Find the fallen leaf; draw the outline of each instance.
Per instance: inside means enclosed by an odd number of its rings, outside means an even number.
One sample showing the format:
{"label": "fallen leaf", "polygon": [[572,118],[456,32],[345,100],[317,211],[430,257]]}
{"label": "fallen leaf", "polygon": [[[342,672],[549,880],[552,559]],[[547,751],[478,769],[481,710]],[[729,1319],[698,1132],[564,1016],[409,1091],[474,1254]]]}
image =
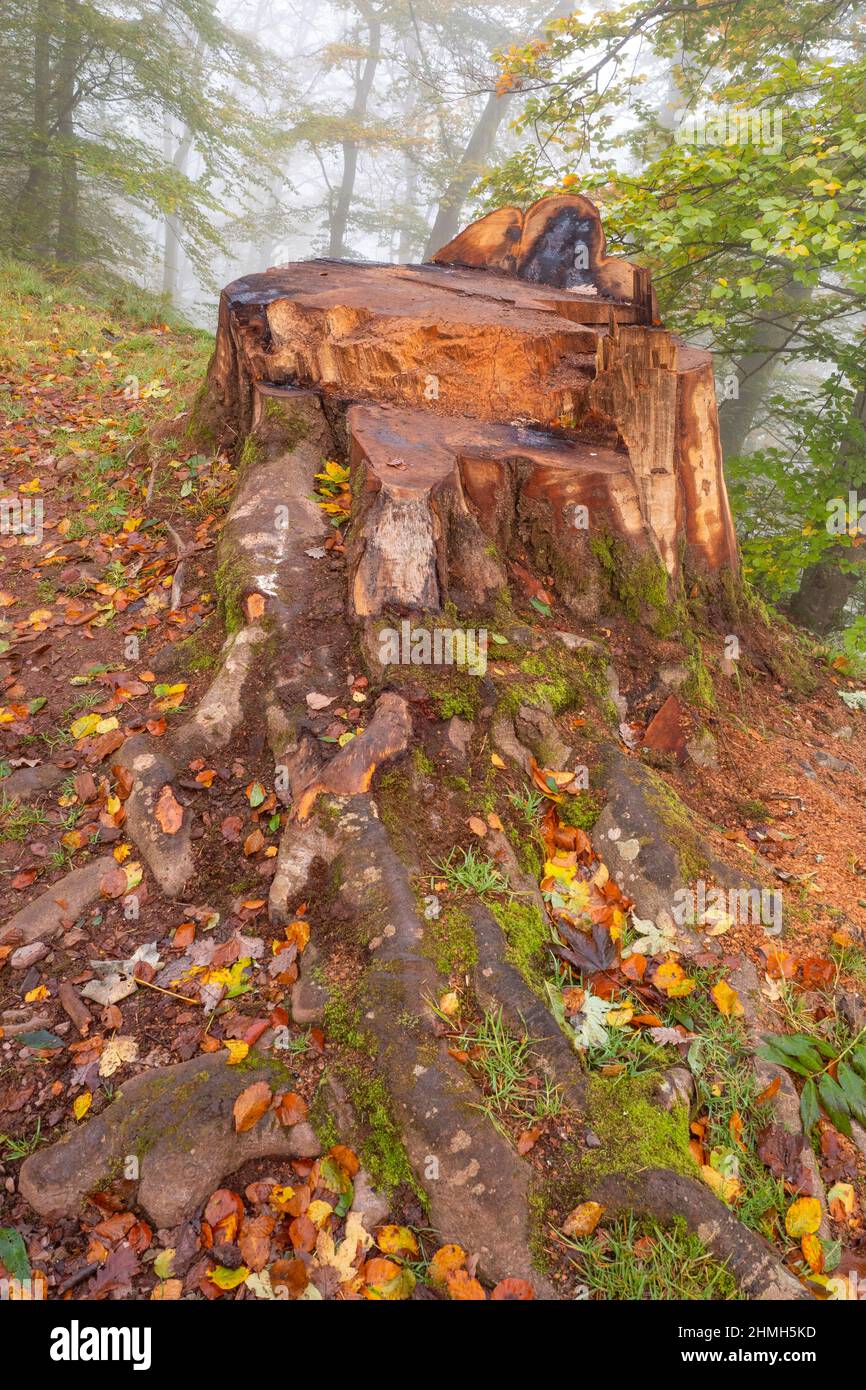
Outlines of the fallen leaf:
{"label": "fallen leaf", "polygon": [[788,1235],[797,1238],[816,1233],[820,1227],[822,1215],[820,1201],[815,1197],[803,1197],[796,1200],[786,1212],[785,1221],[785,1227]]}
{"label": "fallen leaf", "polygon": [[562,1227],[564,1234],[571,1236],[585,1236],[591,1234],[598,1224],[605,1209],[603,1205],[593,1201],[588,1201],[574,1208],[568,1215]]}
{"label": "fallen leaf", "polygon": [[165,784],[160,791],[155,810],[156,819],[164,832],[169,835],[174,835],[180,830],[183,818],[183,809],[178,802],[170,784]]}
{"label": "fallen leaf", "polygon": [[241,1092],[235,1101],[233,1111],[236,1133],[244,1133],[253,1128],[270,1106],[273,1096],[270,1086],[263,1080],[251,1085]]}

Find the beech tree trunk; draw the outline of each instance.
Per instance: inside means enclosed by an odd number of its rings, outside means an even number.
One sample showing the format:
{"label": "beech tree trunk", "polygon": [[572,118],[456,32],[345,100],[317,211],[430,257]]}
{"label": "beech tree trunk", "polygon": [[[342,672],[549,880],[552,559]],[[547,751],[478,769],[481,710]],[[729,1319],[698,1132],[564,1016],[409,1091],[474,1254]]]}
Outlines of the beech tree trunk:
{"label": "beech tree trunk", "polygon": [[372,618],[391,607],[437,610],[450,600],[471,608],[487,605],[507,582],[506,563],[516,544],[535,554],[571,609],[586,616],[596,611],[606,572],[647,564],[665,578],[672,596],[687,573],[710,578],[737,567],[736,542],[724,484],[711,355],[685,346],[659,324],[649,274],[626,260],[607,257],[598,211],[586,198],[548,197],[524,213],[503,208],[471,226],[421,268],[324,261],[291,264],[237,281],[223,292],[216,349],[209,373],[209,399],[223,425],[240,439],[251,429],[254,384],[317,390],[351,461],[357,502],[350,531],[352,601],[359,618]]}

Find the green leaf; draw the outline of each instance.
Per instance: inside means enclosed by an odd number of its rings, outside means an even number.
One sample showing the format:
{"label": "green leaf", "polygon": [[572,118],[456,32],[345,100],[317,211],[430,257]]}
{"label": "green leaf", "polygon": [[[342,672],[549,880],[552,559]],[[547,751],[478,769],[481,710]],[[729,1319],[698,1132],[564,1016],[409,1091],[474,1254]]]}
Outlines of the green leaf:
{"label": "green leaf", "polygon": [[847,1101],[849,1110],[862,1124],[866,1124],[866,1084],[845,1060],[839,1062],[838,1071],[838,1081]]}
{"label": "green leaf", "polygon": [[545,617],[551,617],[551,610],[550,606],[539,599],[533,596],[530,601],[532,607],[533,607]]}
{"label": "green leaf", "polygon": [[806,1083],[800,1096],[800,1111],[804,1132],[808,1135],[820,1117],[817,1089],[814,1080],[810,1079]]}
{"label": "green leaf", "polygon": [[30,1278],[31,1270],[25,1245],[20,1233],[13,1227],[2,1227],[0,1231],[0,1262],[6,1269],[11,1278],[23,1281]]}
{"label": "green leaf", "polygon": [[844,1092],[826,1071],[820,1078],[818,1091],[821,1103],[831,1121],[838,1130],[850,1138],[852,1131],[848,1105]]}
{"label": "green leaf", "polygon": [[861,1046],[854,1049],[850,1055],[851,1064],[860,1076],[866,1079],[866,1046]]}

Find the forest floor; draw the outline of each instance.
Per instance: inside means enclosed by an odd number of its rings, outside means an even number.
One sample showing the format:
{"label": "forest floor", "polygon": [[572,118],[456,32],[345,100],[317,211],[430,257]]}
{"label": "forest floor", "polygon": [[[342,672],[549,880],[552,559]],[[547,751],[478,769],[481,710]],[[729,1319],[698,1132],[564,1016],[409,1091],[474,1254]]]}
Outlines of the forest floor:
{"label": "forest floor", "polygon": [[[223,640],[215,546],[235,482],[228,457],[200,452],[187,434],[188,413],[213,343],[143,303],[100,301],[15,266],[0,267],[0,308],[8,345],[0,365],[0,495],[41,526],[40,535],[0,534],[0,1274],[42,1279],[49,1298],[486,1297],[470,1251],[441,1243],[380,1105],[351,991],[362,962],[321,901],[300,904],[283,941],[268,924],[267,897],[286,814],[273,789],[273,759],[250,737],[210,764],[196,759],[180,783],[196,812],[196,901],[176,902],[162,895],[123,831],[128,787],[112,756],[133,733],[164,739],[208,688]],[[574,623],[534,576],[522,575],[525,603],[494,636],[486,681],[519,697],[531,681],[549,682],[559,746],[590,771],[590,789],[568,795],[554,754],[530,780],[471,732],[472,702],[461,685],[444,696],[405,684],[419,736],[411,754],[373,780],[381,818],[405,848],[430,925],[429,948],[443,981],[437,1006],[442,1044],[470,1072],[483,1111],[513,1144],[544,1193],[533,1258],[564,1298],[739,1298],[730,1275],[681,1224],[605,1214],[570,1194],[569,1165],[581,1123],[537,1064],[531,1040],[479,1005],[470,986],[474,947],[465,926],[467,905],[481,900],[503,925],[514,959],[582,1046],[574,1060],[590,1083],[640,1090],[642,1078],[677,1068],[690,1074],[682,1157],[817,1297],[863,1297],[866,1280],[866,1094],[857,1069],[866,1057],[866,714],[840,699],[857,685],[804,647],[787,675],[755,652],[734,669],[724,661],[724,635],[707,630],[692,647],[648,635],[621,612],[578,635],[605,650],[628,710],[619,730],[623,757],[636,761],[652,716],[671,698],[674,719],[703,729],[702,755],[679,764],[662,737],[648,763],[686,821],[690,879],[703,879],[711,860],[732,865],[783,897],[784,934],[711,911],[694,927],[695,950],[683,957],[661,925],[637,921],[609,874],[604,846],[589,838],[604,809],[597,697],[559,702],[548,655]],[[18,1170],[26,1157],[103,1113],[133,1076],[227,1048],[237,1066],[288,1028],[292,1085],[281,1101],[290,1123],[309,1115],[326,1156],[248,1161],[182,1224],[155,1231],[118,1181],[96,1194],[84,1217],[47,1222],[18,1193]],[[502,836],[533,885],[580,901],[594,924],[605,925],[620,951],[572,972],[549,948],[559,940],[551,923],[519,904],[491,846]],[[52,940],[26,942],[3,925],[75,871],[96,864],[98,886]],[[815,1105],[801,1100],[813,1167],[774,1116],[780,1081],[762,1082],[753,1065],[757,1029],[773,1035],[790,1087],[813,1088]],[[366,683],[347,667],[343,700],[317,712],[319,738],[339,742],[362,718]],[[344,586],[341,546],[323,505],[318,620],[327,624]],[[299,960],[311,939],[325,962],[322,1006],[291,1007]],[[96,961],[125,962],[141,951],[128,993],[104,1003],[87,994]],[[344,1127],[321,1107],[323,1085],[360,1072],[364,1099]],[[165,972],[192,952],[209,982],[225,985],[211,1008]],[[365,1207],[351,1204],[360,1169],[373,1185]],[[185,557],[179,602],[172,599],[179,540]],[[496,1297],[528,1296],[518,1279],[499,1285]],[[741,979],[753,981],[755,999],[744,1007]]]}

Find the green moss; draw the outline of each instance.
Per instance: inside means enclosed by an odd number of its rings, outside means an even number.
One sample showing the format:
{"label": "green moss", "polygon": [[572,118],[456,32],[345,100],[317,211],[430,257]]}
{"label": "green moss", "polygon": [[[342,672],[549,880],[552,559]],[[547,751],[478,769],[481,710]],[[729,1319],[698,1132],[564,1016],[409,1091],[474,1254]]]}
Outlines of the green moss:
{"label": "green moss", "polygon": [[445,720],[455,716],[471,721],[475,718],[478,708],[478,697],[477,692],[471,692],[465,689],[453,689],[440,692],[434,692],[432,697],[440,719]]}
{"label": "green moss", "polygon": [[559,820],[565,824],[589,832],[595,824],[601,812],[603,801],[599,795],[586,790],[567,798],[558,807]]}
{"label": "green moss", "polygon": [[329,1090],[327,1082],[324,1077],[319,1083],[309,1109],[309,1121],[315,1132],[323,1153],[328,1152],[341,1138],[335,1121],[330,1111],[329,1104]]}
{"label": "green moss", "polygon": [[325,1007],[323,1023],[327,1040],[335,1045],[349,1048],[355,1051],[373,1053],[374,1047],[361,1027],[361,1010],[357,1000],[357,990],[340,990],[333,981],[329,981],[329,999]]}
{"label": "green moss", "polygon": [[369,1132],[361,1142],[359,1155],[375,1186],[389,1194],[404,1184],[412,1189],[426,1209],[428,1202],[427,1195],[416,1180],[398,1129],[394,1121],[388,1092],[380,1076],[371,1076],[352,1063],[340,1062],[340,1076],[345,1086],[357,1118]]}
{"label": "green moss", "polygon": [[686,632],[682,637],[688,651],[687,664],[689,675],[682,687],[683,696],[692,703],[703,708],[713,708],[715,704],[715,691],[712,679],[704,662],[701,641],[692,633]]}
{"label": "green moss", "polygon": [[646,793],[648,801],[653,805],[670,833],[668,838],[676,854],[683,879],[688,882],[710,875],[710,865],[703,848],[703,841],[695,823],[695,814],[690,811],[667,783],[652,768],[644,767],[647,783]]}
{"label": "green moss", "polygon": [[433,774],[435,770],[433,762],[420,745],[416,745],[412,751],[412,762],[416,770],[420,775],[429,776]]}
{"label": "green moss", "polygon": [[520,663],[519,673],[500,694],[499,709],[512,718],[523,704],[547,710],[556,716],[575,706],[589,705],[598,709],[607,722],[615,721],[616,713],[608,694],[606,674],[607,659],[604,653],[590,648],[583,648],[573,652],[556,642],[524,657]]}
{"label": "green moss", "polygon": [[671,598],[671,582],[665,567],[657,557],[650,554],[637,556],[620,540],[603,531],[590,538],[590,548],[604,573],[610,590],[622,605],[628,617],[633,621],[644,621],[659,637],[669,637],[682,626],[686,616],[682,598]]}
{"label": "green moss", "polygon": [[401,769],[390,769],[379,776],[376,788],[376,799],[381,821],[393,838],[400,838],[404,829],[406,807],[411,795],[408,773]]}
{"label": "green moss", "polygon": [[261,443],[253,433],[246,435],[238,460],[239,468],[245,469],[261,460],[263,456],[263,449]]}
{"label": "green moss", "polygon": [[533,839],[520,840],[517,836],[516,850],[519,863],[524,872],[535,881],[539,881],[542,877],[543,865],[543,860],[540,848]]}
{"label": "green moss", "polygon": [[243,601],[243,589],[244,575],[242,566],[237,559],[227,559],[222,561],[215,573],[214,584],[217,595],[220,615],[228,635],[238,631],[244,622]]}
{"label": "green moss", "polygon": [[445,977],[453,973],[464,974],[470,972],[477,961],[477,946],[470,919],[465,911],[455,906],[448,906],[436,920],[425,922],[422,951],[425,956],[432,960],[438,972]]}
{"label": "green moss", "polygon": [[578,1160],[579,1175],[585,1190],[590,1191],[593,1182],[611,1172],[632,1176],[651,1168],[666,1168],[692,1177],[696,1173],[695,1164],[689,1149],[689,1116],[687,1106],[676,1106],[670,1111],[662,1110],[652,1102],[660,1081],[658,1073],[644,1073],[630,1077],[607,1078],[590,1074],[586,1089],[586,1119],[589,1127],[601,1141],[601,1147],[585,1151]]}
{"label": "green moss", "polygon": [[285,401],[267,395],[264,399],[264,417],[269,427],[278,431],[281,445],[289,452],[310,434],[308,421]]}
{"label": "green moss", "polygon": [[339,807],[326,797],[319,797],[316,804],[315,814],[320,827],[328,834],[334,833],[339,822],[341,813]]}
{"label": "green moss", "polygon": [[539,909],[533,904],[523,904],[514,900],[510,902],[490,901],[489,907],[498,922],[506,941],[506,958],[520,973],[528,985],[539,995],[544,996],[544,982],[549,964],[550,931]]}
{"label": "green moss", "polygon": [[529,1238],[529,1248],[532,1267],[541,1275],[550,1275],[553,1271],[553,1263],[547,1251],[546,1242],[548,1227],[547,1211],[551,1204],[552,1193],[548,1186],[530,1190],[527,1197],[530,1227]]}

